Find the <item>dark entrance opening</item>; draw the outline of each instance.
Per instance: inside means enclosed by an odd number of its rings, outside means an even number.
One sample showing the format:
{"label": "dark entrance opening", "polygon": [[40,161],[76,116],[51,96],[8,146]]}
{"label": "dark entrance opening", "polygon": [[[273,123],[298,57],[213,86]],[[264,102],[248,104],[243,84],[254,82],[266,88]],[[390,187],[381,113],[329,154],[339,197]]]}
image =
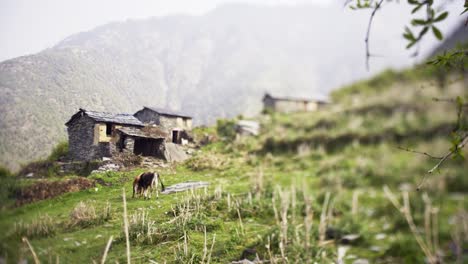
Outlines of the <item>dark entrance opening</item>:
{"label": "dark entrance opening", "polygon": [[163,143],[164,139],[160,139],[140,138],[135,138],[134,147],[134,154],[138,155],[147,156],[162,157],[163,145]]}
{"label": "dark entrance opening", "polygon": [[181,143],[181,131],[175,130],[173,130],[172,133],[172,143],[179,144]]}

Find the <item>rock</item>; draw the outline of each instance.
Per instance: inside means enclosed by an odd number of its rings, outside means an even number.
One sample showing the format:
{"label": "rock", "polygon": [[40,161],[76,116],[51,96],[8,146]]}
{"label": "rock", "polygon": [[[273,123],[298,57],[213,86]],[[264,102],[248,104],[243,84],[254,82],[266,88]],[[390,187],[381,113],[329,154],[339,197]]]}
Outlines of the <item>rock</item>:
{"label": "rock", "polygon": [[116,164],[112,163],[107,163],[101,166],[97,169],[92,171],[91,174],[96,173],[111,171],[118,171],[120,168],[120,166]]}
{"label": "rock", "polygon": [[332,227],[328,227],[326,230],[326,239],[328,240],[335,239],[339,239],[341,236],[341,231],[336,229]]}
{"label": "rock", "polygon": [[346,253],[349,249],[349,246],[338,246],[337,253],[337,264],[344,264],[344,258],[346,254]]}
{"label": "rock", "polygon": [[257,251],[254,249],[250,248],[246,248],[242,253],[240,260],[246,260],[255,259],[257,255]]}
{"label": "rock", "polygon": [[358,234],[350,234],[346,235],[341,238],[341,242],[344,244],[350,244],[356,241],[360,238],[360,235]]}
{"label": "rock", "polygon": [[358,259],[354,261],[353,260],[352,264],[368,264],[370,263],[369,260],[365,259]]}
{"label": "rock", "polygon": [[382,233],[380,233],[376,235],[375,238],[377,240],[381,240],[386,238],[386,234]]}
{"label": "rock", "polygon": [[166,143],[165,146],[164,156],[167,161],[172,162],[180,162],[188,159],[189,157],[186,153],[183,147],[173,143]]}
{"label": "rock", "polygon": [[203,182],[199,181],[199,182],[192,181],[188,181],[188,182],[179,183],[165,188],[166,189],[162,192],[160,193],[165,194],[169,194],[177,192],[186,191],[186,190],[202,188],[209,186],[209,183],[207,182]]}
{"label": "rock", "polygon": [[31,172],[27,174],[26,175],[25,177],[29,178],[34,177],[34,173]]}
{"label": "rock", "polygon": [[381,251],[381,247],[379,246],[371,246],[369,249],[372,251],[377,252]]}
{"label": "rock", "polygon": [[246,120],[240,120],[236,123],[235,128],[237,133],[241,135],[247,135],[257,136],[259,133],[260,126],[258,122],[254,121]]}

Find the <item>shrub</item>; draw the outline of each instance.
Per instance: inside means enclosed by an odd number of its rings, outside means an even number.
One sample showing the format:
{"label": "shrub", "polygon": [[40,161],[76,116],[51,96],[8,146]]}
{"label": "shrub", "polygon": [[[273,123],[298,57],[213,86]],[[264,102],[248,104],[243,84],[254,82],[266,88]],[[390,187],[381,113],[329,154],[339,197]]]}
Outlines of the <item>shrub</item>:
{"label": "shrub", "polygon": [[[179,239],[183,234],[182,229],[175,225],[171,223],[156,224],[156,222],[148,217],[148,212],[145,210],[140,210],[135,213],[129,217],[129,226],[128,231],[130,240],[134,241],[139,244],[151,244],[155,245],[166,241]],[[122,240],[124,236],[122,232]]]}
{"label": "shrub", "polygon": [[23,166],[22,167],[18,173],[18,175],[23,176],[25,176],[31,173],[32,173],[34,177],[50,177],[55,176],[57,175],[59,171],[59,167],[54,161],[46,160],[40,160],[38,161],[30,162],[30,163]]}
{"label": "shrub", "polygon": [[69,147],[68,142],[60,142],[60,143],[56,145],[47,159],[49,161],[58,161],[62,160],[68,155],[68,151]]}
{"label": "shrub", "polygon": [[40,200],[52,198],[67,192],[74,192],[90,188],[95,186],[95,182],[81,177],[74,178],[60,181],[55,181],[41,180],[30,186],[25,187],[20,190],[16,193],[16,204],[20,205]]}
{"label": "shrub", "polygon": [[54,236],[57,230],[57,225],[49,215],[45,214],[40,216],[32,221],[31,223],[25,223],[22,221],[20,221],[14,225],[13,229],[13,233],[18,236],[25,236],[29,238],[45,237]]}
{"label": "shrub", "polygon": [[19,187],[18,182],[16,177],[12,176],[12,175],[8,169],[1,167],[0,168],[0,199],[2,202],[0,207],[1,209],[6,208],[9,200],[14,198],[16,193],[17,192]]}
{"label": "shrub", "polygon": [[216,125],[218,135],[225,138],[227,140],[232,140],[236,137],[235,121],[231,120],[224,119],[220,119],[218,120],[217,121],[217,127]]}
{"label": "shrub", "polygon": [[0,166],[0,178],[3,178],[12,176],[12,174],[10,170],[2,166]]}
{"label": "shrub", "polygon": [[111,217],[111,210],[110,203],[106,204],[105,208],[97,213],[95,207],[92,203],[87,203],[80,201],[70,213],[70,221],[69,226],[72,227],[76,226],[85,227],[103,223],[103,222],[108,221]]}

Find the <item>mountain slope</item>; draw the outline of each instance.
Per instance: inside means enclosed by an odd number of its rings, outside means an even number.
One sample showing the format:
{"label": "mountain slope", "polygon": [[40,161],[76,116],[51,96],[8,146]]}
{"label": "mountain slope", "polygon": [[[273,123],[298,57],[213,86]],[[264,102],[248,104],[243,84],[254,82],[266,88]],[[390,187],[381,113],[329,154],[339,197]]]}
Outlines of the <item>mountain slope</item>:
{"label": "mountain slope", "polygon": [[[230,117],[240,114],[252,114],[260,111],[260,99],[265,91],[298,96],[311,96],[325,93],[332,88],[365,75],[362,39],[367,18],[359,14],[350,13],[340,8],[307,6],[287,7],[266,7],[232,4],[214,10],[203,16],[173,16],[108,24],[67,38],[54,47],[34,55],[21,57],[0,63],[0,163],[14,169],[20,164],[45,155],[58,141],[66,139],[64,123],[80,107],[89,109],[117,112],[133,112],[145,105],[171,108],[192,114],[198,124],[209,123],[220,117]],[[391,31],[376,22],[376,31],[372,39],[377,43],[388,43],[392,36]],[[397,50],[402,46],[394,45],[394,50],[386,46],[385,51],[392,55],[387,62],[395,65],[403,61]],[[383,66],[376,63],[371,69],[378,71]],[[402,28],[395,25],[395,35]],[[348,26],[334,22],[340,20]]]}

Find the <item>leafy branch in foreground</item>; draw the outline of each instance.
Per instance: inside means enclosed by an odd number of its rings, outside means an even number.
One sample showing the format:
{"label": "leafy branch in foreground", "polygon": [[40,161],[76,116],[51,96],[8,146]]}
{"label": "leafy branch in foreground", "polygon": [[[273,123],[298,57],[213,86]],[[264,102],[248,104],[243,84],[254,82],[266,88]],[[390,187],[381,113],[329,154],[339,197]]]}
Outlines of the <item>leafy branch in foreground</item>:
{"label": "leafy branch in foreground", "polygon": [[[412,9],[410,14],[415,15],[421,11],[425,11],[425,17],[412,18],[410,22],[411,26],[406,26],[404,31],[403,36],[408,42],[405,49],[410,49],[420,42],[430,29],[434,36],[439,40],[443,40],[443,34],[437,26],[437,24],[445,20],[449,15],[449,11],[443,11],[444,3],[436,8],[433,0],[406,0]],[[353,10],[362,9],[372,9],[367,28],[365,40],[366,46],[366,67],[369,71],[369,62],[371,55],[369,42],[371,29],[375,14],[381,7],[384,1],[382,0],[345,0],[343,5],[348,6]],[[459,15],[461,15],[468,11],[468,0],[465,0],[464,7],[464,11]]]}
{"label": "leafy branch in foreground", "polygon": [[[464,108],[468,107],[468,104],[465,104],[463,99],[459,96],[455,99],[441,99],[435,98],[434,101],[440,102],[444,102],[455,103],[457,108],[457,121],[453,130],[450,136],[451,140],[451,146],[448,152],[442,156],[436,156],[423,151],[412,150],[408,148],[398,147],[400,149],[406,151],[423,155],[430,157],[428,158],[439,160],[432,168],[427,171],[430,174],[439,169],[442,165],[448,158],[453,157],[453,159],[465,159],[462,150],[468,143],[468,126],[467,122],[465,122],[463,114],[464,112]],[[423,179],[417,189],[419,190],[423,183],[426,177],[425,175]]]}

